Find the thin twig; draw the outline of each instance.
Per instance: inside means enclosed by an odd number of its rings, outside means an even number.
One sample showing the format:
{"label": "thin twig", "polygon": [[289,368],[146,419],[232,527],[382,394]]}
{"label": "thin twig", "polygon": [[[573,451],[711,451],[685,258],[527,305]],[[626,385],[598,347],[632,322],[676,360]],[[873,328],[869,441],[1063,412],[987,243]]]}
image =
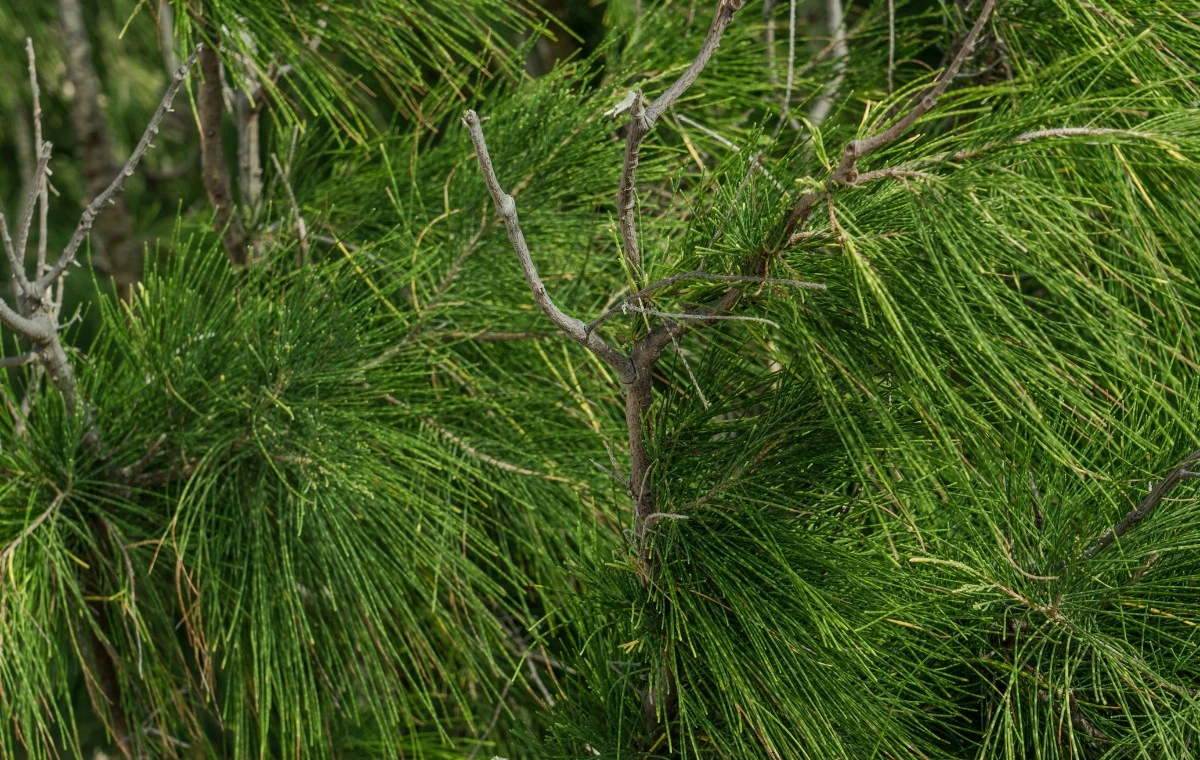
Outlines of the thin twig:
{"label": "thin twig", "polygon": [[867,155],[894,142],[936,105],[937,100],[957,76],[991,14],[997,0],[985,0],[974,25],[950,63],[930,87],[914,98],[912,107],[906,114],[872,136],[848,142],[837,167],[831,174],[824,188],[806,193],[796,203],[784,227],[782,238],[786,240],[809,219],[814,208],[833,188],[854,182],[858,175],[858,162]]}
{"label": "thin twig", "polygon": [[[789,0],[789,26],[788,49],[788,68],[785,83],[785,91],[780,116],[772,133],[772,142],[778,137],[785,123],[789,121],[790,110],[792,93],[796,76],[795,61],[796,20],[797,4],[796,0]],[[790,120],[795,125],[795,119]]]}
{"label": "thin twig", "polygon": [[779,329],[781,325],[768,319],[744,315],[710,314],[704,314],[692,312],[666,312],[644,307],[629,305],[625,307],[629,312],[647,314],[675,320],[695,320],[699,321],[728,320],[746,321],[762,323]]}
{"label": "thin twig", "polygon": [[0,235],[14,280],[17,285],[17,295],[21,295],[28,285],[23,268],[24,264],[18,255],[10,234],[4,214],[0,212]]}
{"label": "thin twig", "polygon": [[492,331],[470,332],[453,331],[436,334],[436,337],[445,340],[466,340],[488,342],[498,342],[536,340],[543,340],[561,337],[561,333],[539,332],[504,332]]}
{"label": "thin twig", "polygon": [[[736,152],[741,152],[740,146],[698,122],[684,115],[675,115],[677,120],[699,130],[718,142]],[[751,158],[751,168],[761,171],[776,188],[782,193],[786,192],[784,186],[761,163],[761,153]]]}
{"label": "thin twig", "polygon": [[474,448],[429,417],[422,417],[423,421],[446,439],[450,441],[467,453],[485,463],[509,472],[555,482],[572,483],[569,479],[558,476],[540,473],[508,463],[485,454]]}
{"label": "thin twig", "polygon": [[582,321],[564,313],[549,296],[533,261],[519,223],[515,200],[501,188],[489,154],[478,115],[472,110],[468,110],[462,119],[469,131],[489,193],[493,199],[498,213],[504,220],[509,239],[517,256],[528,285],[539,307],[564,334],[589,349],[623,377],[627,377],[633,370],[629,359],[595,333],[589,331]]}
{"label": "thin twig", "polygon": [[680,358],[683,364],[691,382],[698,395],[704,409],[708,410],[710,405],[691,367],[683,350],[680,346],[676,338],[672,338],[672,342],[677,354]]}
{"label": "thin twig", "polygon": [[273,152],[271,158],[280,177],[295,217],[300,249],[300,265],[303,266],[308,257],[308,250],[307,227],[287,175],[277,157]]}
{"label": "thin twig", "polygon": [[765,25],[764,36],[764,46],[766,50],[768,81],[774,86],[778,86],[778,77],[775,48],[776,38],[773,14],[776,0],[764,0],[762,10]]}
{"label": "thin twig", "polygon": [[123,557],[129,580],[129,613],[133,623],[137,652],[137,670],[139,677],[144,677],[143,668],[143,648],[140,628],[138,624],[136,577],[132,561],[127,548],[115,525],[105,517],[101,516],[101,523],[109,534],[111,539],[116,543]]}
{"label": "thin twig", "polygon": [[[49,170],[48,166],[52,152],[52,144],[48,142],[42,142],[37,145],[38,154],[32,183],[30,184],[28,196],[23,207],[23,213],[17,233],[15,250],[22,261],[22,265],[14,270],[13,276],[26,290],[30,290],[28,281],[24,269],[23,260],[28,248],[28,240],[32,225],[33,217],[42,193],[42,186],[46,181]],[[45,289],[40,287],[37,292]]]}
{"label": "thin twig", "polygon": [[1200,462],[1200,449],[1190,454],[1153,487],[1145,498],[1116,525],[1108,530],[1086,551],[1080,557],[1080,561],[1091,559],[1150,516],[1157,506],[1170,492],[1174,487],[1184,480],[1200,478],[1200,473],[1192,472],[1190,468]]}
{"label": "thin twig", "polygon": [[213,227],[221,236],[226,255],[234,267],[244,267],[248,262],[248,254],[246,236],[240,220],[235,212],[230,174],[226,163],[222,134],[223,82],[220,59],[215,48],[215,39],[200,50],[200,67],[202,79],[197,92],[197,116],[201,142],[202,179],[214,216]]}
{"label": "thin twig", "polygon": [[[32,39],[27,37],[26,44],[32,104],[32,117],[35,151],[40,151],[43,140],[42,115],[40,101],[40,89],[37,76],[36,59]],[[34,274],[35,278],[40,277],[46,266],[47,242],[48,192],[48,178],[50,173],[48,169],[41,174],[41,182],[38,191],[39,215],[39,231],[37,257],[37,267]]]}
{"label": "thin twig", "polygon": [[896,46],[895,23],[895,0],[887,0],[888,14],[889,36],[887,79],[887,90],[889,95],[893,93],[894,89],[895,55]]}
{"label": "thin twig", "polygon": [[35,351],[21,356],[0,358],[0,368],[14,368],[36,363],[38,362],[39,356]]}
{"label": "thin twig", "polygon": [[931,174],[917,170],[901,167],[886,167],[880,169],[858,174],[855,178],[843,185],[847,187],[861,186],[880,179],[890,178],[909,179],[923,179],[928,180],[934,178]]}
{"label": "thin twig", "polygon": [[146,129],[124,166],[104,191],[95,197],[84,210],[74,232],[59,258],[47,272],[39,276],[33,287],[34,292],[44,292],[75,259],[81,245],[103,207],[121,190],[126,179],[134,174],[138,165],[151,146],[151,142],[159,130],[162,119],[171,108],[171,103],[185,80],[188,72],[197,59],[200,49],[199,45],[174,74],[161,102],[148,124]]}
{"label": "thin twig", "polygon": [[621,235],[626,263],[632,276],[637,280],[642,267],[636,215],[636,174],[641,146],[646,136],[654,127],[659,117],[671,107],[697,79],[719,47],[722,35],[736,13],[743,5],[742,0],[719,0],[710,29],[700,50],[682,75],[661,95],[648,105],[640,92],[633,92],[624,162],[618,190],[618,225]]}
{"label": "thin twig", "polygon": [[467,756],[466,760],[473,760],[483,745],[483,743],[496,727],[498,723],[504,707],[507,696],[515,680],[515,675],[514,679],[507,682],[500,695],[497,706],[489,724],[485,730],[479,737],[476,744]]}

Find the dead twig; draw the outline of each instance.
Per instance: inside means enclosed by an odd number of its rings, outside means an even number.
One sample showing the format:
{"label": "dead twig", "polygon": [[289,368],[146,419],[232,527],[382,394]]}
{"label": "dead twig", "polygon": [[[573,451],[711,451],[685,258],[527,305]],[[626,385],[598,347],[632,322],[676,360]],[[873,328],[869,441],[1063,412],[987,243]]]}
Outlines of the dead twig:
{"label": "dead twig", "polygon": [[996,0],[985,0],[974,25],[949,64],[931,86],[914,98],[908,112],[885,128],[868,137],[851,141],[845,147],[838,165],[830,175],[823,188],[805,193],[795,204],[782,230],[782,240],[787,240],[808,221],[816,205],[837,187],[853,184],[859,175],[858,163],[864,157],[894,142],[906,133],[914,124],[935,106],[937,101],[957,76],[994,9]]}
{"label": "dead twig", "polygon": [[658,120],[697,79],[719,47],[722,35],[743,3],[742,0],[720,0],[702,47],[683,74],[663,93],[647,105],[641,91],[634,91],[630,108],[630,121],[627,134],[625,155],[617,198],[619,227],[627,266],[636,283],[640,276],[642,262],[637,230],[635,187],[641,145]]}

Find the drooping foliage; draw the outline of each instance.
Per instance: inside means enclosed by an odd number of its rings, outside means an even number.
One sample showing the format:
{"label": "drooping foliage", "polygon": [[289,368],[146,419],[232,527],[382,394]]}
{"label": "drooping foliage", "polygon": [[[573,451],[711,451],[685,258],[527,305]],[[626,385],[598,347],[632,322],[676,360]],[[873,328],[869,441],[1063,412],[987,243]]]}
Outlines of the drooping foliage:
{"label": "drooping foliage", "polygon": [[[230,268],[197,177],[145,227],[161,237],[144,280],[127,299],[99,295],[70,355],[87,408],[72,413],[35,363],[8,371],[0,424],[0,693],[0,755],[19,757],[90,756],[96,749],[153,757],[1187,758],[1200,740],[1196,462],[1200,441],[1196,316],[1200,222],[1200,4],[1190,0],[759,3],[608,3],[601,44],[537,77],[518,73],[539,33],[566,35],[525,6],[486,2],[418,6],[387,3],[171,3],[178,49],[218,34],[231,93],[262,86],[264,185],[252,193],[233,144],[227,154],[255,263]],[[540,284],[558,306],[626,354],[660,327],[684,326],[652,363],[651,405],[628,417],[629,379],[560,331],[532,294],[458,112],[478,110],[499,184],[514,200]],[[618,199],[632,114],[618,106],[634,88],[653,105],[698,56],[714,12],[736,11],[711,62],[644,139],[635,179],[641,267],[629,266]],[[850,143],[883,133],[922,108],[915,121],[843,170]],[[151,8],[129,8],[128,34],[152,51]],[[632,483],[631,426],[649,452],[642,483]],[[18,3],[6,12],[34,28],[53,19]],[[637,514],[630,496],[651,490],[655,514]],[[0,184],[18,203],[16,176]]]}

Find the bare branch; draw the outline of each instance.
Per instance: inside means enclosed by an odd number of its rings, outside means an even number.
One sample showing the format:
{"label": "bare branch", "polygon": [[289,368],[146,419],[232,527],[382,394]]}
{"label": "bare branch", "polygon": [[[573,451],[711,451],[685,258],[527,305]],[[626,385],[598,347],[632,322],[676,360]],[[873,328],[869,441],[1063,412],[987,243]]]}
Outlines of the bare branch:
{"label": "bare branch", "polygon": [[222,110],[223,102],[221,66],[214,41],[200,50],[200,69],[202,78],[197,95],[197,112],[201,141],[202,178],[214,215],[214,229],[222,235],[222,240],[227,256],[235,267],[244,267],[248,262],[246,237],[240,221],[234,212],[231,180],[226,162],[222,134]]}
{"label": "bare branch", "polygon": [[774,21],[772,17],[776,0],[764,0],[762,7],[763,18],[765,22],[764,39],[764,45],[766,50],[767,68],[767,76],[769,81],[773,86],[778,84],[778,78],[775,48],[776,38]]}
{"label": "bare branch", "polygon": [[895,26],[895,0],[887,0],[889,32],[888,64],[887,75],[887,90],[890,96],[894,90],[895,54],[896,45]]}
{"label": "bare branch", "polygon": [[[78,143],[82,173],[86,181],[88,195],[93,197],[103,192],[118,167],[108,124],[102,108],[102,87],[95,67],[80,0],[58,0],[60,21],[66,52],[66,73],[74,89],[71,106],[72,124]],[[102,273],[115,279],[122,298],[127,299],[132,295],[131,286],[141,275],[141,252],[134,239],[133,219],[122,197],[113,194],[108,202],[112,208],[97,221],[93,242],[93,266]],[[44,274],[39,268],[36,277]]]}
{"label": "bare branch", "polygon": [[649,372],[667,345],[691,329],[711,324],[726,313],[737,302],[743,292],[742,286],[735,286],[708,305],[689,310],[684,319],[670,322],[657,326],[636,345],[633,358],[640,372]]}
{"label": "bare branch", "polygon": [[627,135],[625,157],[618,192],[618,224],[622,238],[626,262],[636,282],[641,268],[641,253],[639,248],[635,198],[636,174],[641,144],[660,116],[669,109],[696,80],[716,51],[725,30],[743,4],[742,0],[719,0],[711,26],[701,49],[683,74],[661,95],[647,106],[641,92],[634,92],[630,111],[630,122]]}
{"label": "bare branch", "polygon": [[676,352],[685,368],[693,387],[696,391],[704,409],[708,410],[710,405],[687,359],[686,355],[676,339],[673,336],[672,343]]}
{"label": "bare branch", "polygon": [[660,116],[674,105],[675,101],[695,82],[719,47],[721,38],[725,30],[731,22],[735,13],[743,6],[742,0],[720,0],[711,26],[701,48],[686,71],[658,98],[646,107],[646,118],[651,129]]}
{"label": "bare branch", "polygon": [[[36,59],[32,39],[27,37],[26,46],[32,105],[32,116],[35,151],[40,153],[43,140],[40,99],[40,89],[37,76]],[[40,173],[41,181],[38,190],[39,216],[39,232],[37,258],[37,268],[34,274],[35,278],[41,275],[46,265],[48,198],[48,178],[50,173],[48,169]],[[21,252],[22,258],[27,250],[22,246]],[[26,279],[22,265],[21,279]],[[39,173],[35,172],[35,182]]]}
{"label": "bare branch", "polygon": [[1194,473],[1188,469],[1200,462],[1200,449],[1191,453],[1171,471],[1167,475],[1164,479],[1154,486],[1146,497],[1115,526],[1106,531],[1090,548],[1081,555],[1080,561],[1087,560],[1095,556],[1150,516],[1157,506],[1180,481],[1194,478]]}
{"label": "bare branch", "polygon": [[24,269],[24,258],[28,248],[28,240],[35,210],[42,195],[42,189],[49,172],[48,166],[52,151],[52,144],[47,142],[37,144],[37,161],[27,199],[23,207],[23,213],[14,250],[17,257],[22,263],[14,269],[13,276],[14,280],[21,285],[24,290],[29,291],[29,284]]}
{"label": "bare branch", "polygon": [[33,291],[43,293],[75,259],[81,245],[103,207],[122,189],[124,183],[136,170],[138,164],[151,146],[151,141],[157,133],[164,115],[171,109],[171,104],[183,83],[190,68],[195,62],[200,51],[199,47],[195,50],[174,74],[161,102],[148,124],[141,138],[122,169],[103,192],[96,196],[85,209],[72,236],[56,263],[33,284]]}
{"label": "bare branch", "polygon": [[859,159],[893,142],[900,137],[918,120],[931,110],[940,96],[957,76],[965,60],[969,57],[980,34],[994,9],[996,0],[985,0],[975,24],[964,40],[950,64],[931,87],[915,100],[914,106],[908,113],[883,131],[863,140],[856,140],[847,145],[837,171],[842,176],[834,178],[836,182],[851,178]]}
{"label": "bare branch", "polygon": [[[676,120],[694,127],[718,142],[736,152],[741,153],[740,146],[714,131],[694,120],[684,115],[676,115]],[[761,171],[780,193],[786,193],[784,186],[765,168],[761,161],[761,152],[751,159],[751,169]]]}
{"label": "bare branch", "polygon": [[853,180],[846,183],[845,187],[861,186],[880,179],[890,178],[905,179],[932,179],[934,175],[917,170],[900,167],[886,167],[881,169],[858,174]]}
{"label": "bare branch", "polygon": [[479,118],[475,111],[469,109],[463,117],[463,123],[468,128],[488,190],[494,202],[498,213],[503,219],[510,240],[535,301],[541,309],[564,334],[589,349],[616,371],[623,378],[629,377],[633,369],[630,360],[598,335],[588,330],[583,322],[562,312],[549,296],[534,264],[518,220],[515,200],[503,190],[497,178],[485,140]]}
{"label": "bare branch", "polygon": [[17,356],[0,358],[0,368],[14,368],[37,363],[39,360],[39,355],[35,352],[30,353]]}
{"label": "bare branch", "polygon": [[884,129],[869,137],[851,141],[846,146],[838,166],[831,174],[825,188],[807,193],[801,197],[794,207],[784,228],[784,240],[788,239],[794,231],[808,220],[815,205],[835,187],[853,183],[858,175],[858,160],[898,139],[917,121],[933,108],[938,98],[949,86],[956,77],[992,13],[996,0],[985,0],[974,25],[948,66],[931,86],[915,98],[909,112]]}
{"label": "bare branch", "polygon": [[45,319],[28,318],[16,313],[6,302],[0,299],[0,322],[21,336],[37,342],[50,340],[56,333],[55,325]]}
{"label": "bare branch", "polygon": [[629,305],[625,308],[630,312],[648,314],[674,320],[693,320],[707,322],[719,320],[733,320],[763,323],[779,329],[781,325],[769,319],[744,315],[728,315],[709,313],[685,312],[678,313],[668,312],[633,305]]}
{"label": "bare branch", "polygon": [[18,295],[28,289],[28,283],[23,268],[24,264],[12,241],[5,216],[0,212],[0,235],[14,280],[18,285],[17,291]]}
{"label": "bare branch", "polygon": [[795,79],[795,49],[797,0],[789,0],[789,27],[788,50],[788,68],[785,83],[785,92],[780,117],[774,131],[774,136],[778,136],[783,124],[787,121],[791,104],[791,100]]}
{"label": "bare branch", "polygon": [[485,454],[474,448],[429,417],[422,417],[423,421],[445,438],[476,459],[505,471],[546,480],[571,484],[572,481],[564,477],[540,473],[508,463]]}

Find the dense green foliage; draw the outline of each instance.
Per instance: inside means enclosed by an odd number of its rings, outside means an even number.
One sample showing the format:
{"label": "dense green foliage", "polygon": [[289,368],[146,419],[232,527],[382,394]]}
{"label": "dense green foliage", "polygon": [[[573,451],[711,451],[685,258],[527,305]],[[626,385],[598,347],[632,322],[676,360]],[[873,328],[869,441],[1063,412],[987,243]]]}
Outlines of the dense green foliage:
{"label": "dense green foliage", "polygon": [[[847,145],[901,119],[954,57],[986,2],[913,2],[870,2],[846,2],[845,56],[837,55],[822,3],[746,3],[696,84],[660,120],[643,147],[637,178],[643,272],[624,265],[616,200],[629,115],[606,115],[632,87],[657,99],[698,54],[715,2],[605,3],[599,44],[534,77],[522,71],[541,34],[568,35],[536,7],[501,2],[126,2],[87,15],[120,156],[135,142],[166,81],[159,21],[182,51],[224,25],[222,53],[233,93],[273,66],[295,66],[265,89],[260,196],[238,184],[237,208],[258,260],[240,272],[227,263],[200,176],[191,103],[147,161],[178,161],[179,176],[134,178],[126,195],[148,249],[146,276],[125,301],[80,269],[70,274],[84,322],[66,333],[88,409],[73,414],[36,364],[5,370],[0,430],[0,756],[39,758],[127,753],[137,757],[706,758],[1190,758],[1200,741],[1200,501],[1184,460],[1200,447],[1200,250],[1200,0],[1000,0],[963,68],[928,115],[858,165],[877,178],[827,186]],[[547,293],[586,323],[647,283],[691,271],[776,278],[745,289],[724,320],[695,324],[658,360],[645,430],[658,522],[640,547],[630,497],[627,422],[619,377],[593,354],[562,336],[534,303],[459,118],[467,106],[479,111],[499,180],[512,196]],[[19,2],[0,8],[0,72],[25,82],[23,36],[37,44],[48,140],[72,144],[53,7]],[[625,351],[660,322],[726,294],[729,282],[685,279],[654,292],[651,313],[618,313],[596,330]],[[54,158],[51,249],[68,237],[85,190],[65,146]],[[27,91],[7,89],[0,143],[21,148]],[[1102,537],[1174,470],[1180,481],[1110,544]],[[0,175],[10,226],[22,205],[25,168]],[[790,242],[783,233],[798,198],[826,193]],[[794,7],[797,23],[791,76],[788,28]],[[647,695],[670,695],[647,717]],[[28,346],[6,333],[10,356]]]}

